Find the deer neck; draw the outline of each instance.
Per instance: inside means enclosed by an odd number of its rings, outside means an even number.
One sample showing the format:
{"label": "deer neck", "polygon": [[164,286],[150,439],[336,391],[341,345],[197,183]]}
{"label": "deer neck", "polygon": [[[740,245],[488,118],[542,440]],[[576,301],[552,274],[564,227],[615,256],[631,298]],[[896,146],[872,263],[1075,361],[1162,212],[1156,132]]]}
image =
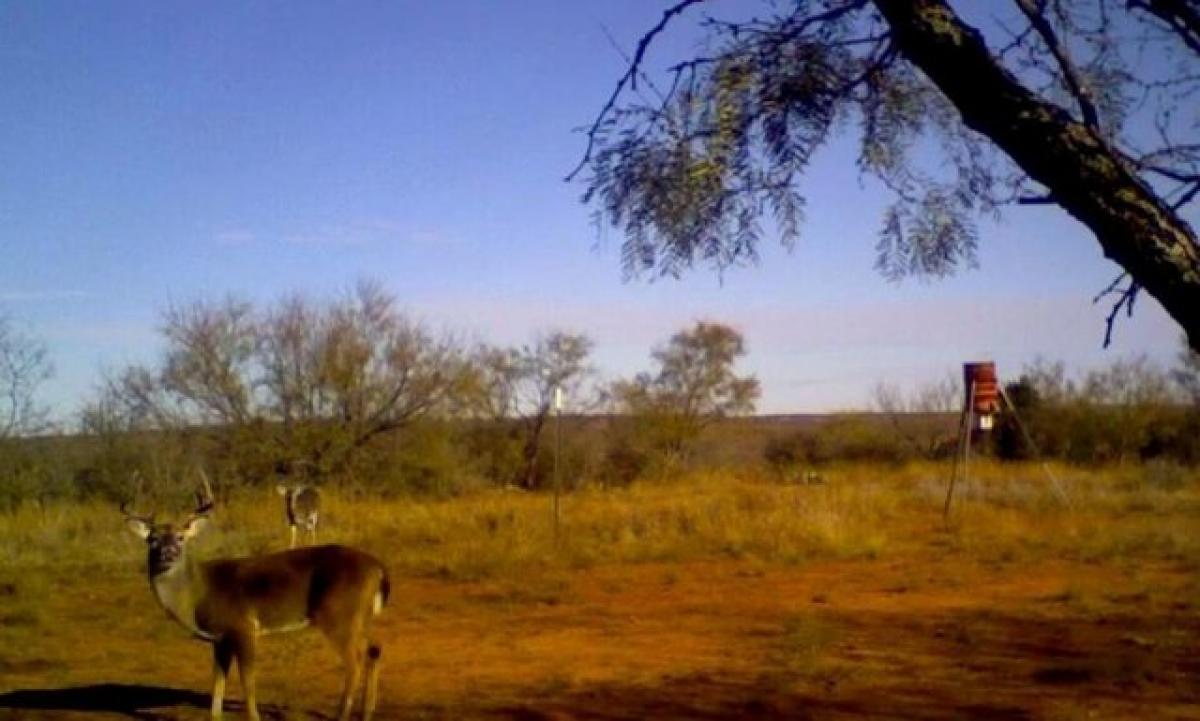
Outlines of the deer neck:
{"label": "deer neck", "polygon": [[215,636],[200,627],[196,617],[196,610],[205,594],[205,588],[200,571],[195,562],[185,554],[175,567],[149,579],[157,600],[170,616],[200,639],[212,640]]}

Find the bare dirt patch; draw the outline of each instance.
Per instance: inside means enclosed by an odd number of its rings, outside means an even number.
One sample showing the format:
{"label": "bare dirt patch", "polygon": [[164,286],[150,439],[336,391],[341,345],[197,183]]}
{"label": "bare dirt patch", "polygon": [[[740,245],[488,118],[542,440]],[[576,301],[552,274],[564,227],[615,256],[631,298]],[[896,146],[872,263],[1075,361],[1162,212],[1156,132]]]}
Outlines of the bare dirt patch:
{"label": "bare dirt patch", "polygon": [[[512,578],[468,582],[404,577],[395,579],[392,604],[376,627],[385,649],[380,708],[381,719],[572,719],[606,721],[645,719],[1080,719],[1089,718],[1200,719],[1200,632],[1194,571],[1181,564],[1102,565],[1082,562],[987,564],[948,555],[783,565],[744,560],[611,565],[579,570],[552,569]],[[86,594],[49,593],[36,636],[24,625],[0,629],[0,719],[199,719],[207,717],[208,645],[191,641],[156,608],[133,564],[96,578]],[[338,659],[315,634],[265,638],[260,671],[260,695],[268,719],[326,718],[334,706],[340,682]],[[45,588],[68,588],[72,584],[46,570]],[[242,709],[234,702],[226,716],[237,719]]]}

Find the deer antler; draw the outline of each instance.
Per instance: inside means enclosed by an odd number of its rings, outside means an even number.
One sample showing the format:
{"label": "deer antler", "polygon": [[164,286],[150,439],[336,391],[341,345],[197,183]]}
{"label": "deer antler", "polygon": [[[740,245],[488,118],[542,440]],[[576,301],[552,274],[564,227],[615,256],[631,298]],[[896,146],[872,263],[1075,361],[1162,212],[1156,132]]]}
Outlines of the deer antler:
{"label": "deer antler", "polygon": [[[129,509],[130,499],[124,499],[119,505],[119,509],[126,518],[135,519],[150,523],[153,523],[153,515],[147,516],[133,513]],[[143,485],[143,481],[140,472],[134,471],[131,476],[131,482],[135,483],[134,494],[134,499],[140,498]]]}
{"label": "deer antler", "polygon": [[123,515],[127,518],[137,519],[147,521],[152,520],[152,517],[142,515],[134,513],[129,510],[129,501],[122,501],[119,505],[119,509]]}
{"label": "deer antler", "polygon": [[196,500],[196,508],[192,515],[197,516],[206,515],[210,512],[214,505],[214,497],[211,485],[207,476],[203,469],[197,469],[202,482],[202,488],[197,490],[195,494]]}

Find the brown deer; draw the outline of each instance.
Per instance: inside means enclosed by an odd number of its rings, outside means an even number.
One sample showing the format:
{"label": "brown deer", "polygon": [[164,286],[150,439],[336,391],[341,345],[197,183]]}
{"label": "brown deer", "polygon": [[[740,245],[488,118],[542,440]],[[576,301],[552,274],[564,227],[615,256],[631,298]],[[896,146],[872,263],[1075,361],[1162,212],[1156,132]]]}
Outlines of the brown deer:
{"label": "brown deer", "polygon": [[198,561],[188,553],[188,543],[205,526],[214,503],[206,482],[206,493],[197,493],[197,507],[182,524],[156,523],[152,517],[133,515],[122,505],[128,527],[147,543],[147,573],[153,593],[166,612],[198,638],[213,644],[214,668],[211,715],[220,720],[227,675],[235,658],[239,667],[248,718],[258,721],[254,669],[258,635],[316,627],[331,641],[345,659],[346,669],[338,719],[349,720],[355,694],[361,684],[363,692],[362,719],[371,719],[376,703],[381,646],[367,637],[370,619],[381,611],[391,590],[387,570],[379,560],[361,550],[339,545],[312,546],[253,557]]}
{"label": "brown deer", "polygon": [[275,489],[284,499],[286,519],[290,530],[290,541],[289,548],[294,548],[296,544],[298,527],[303,526],[308,533],[310,544],[316,544],[317,529],[320,513],[321,500],[319,492],[316,487],[308,485],[297,485],[293,486],[278,484]]}

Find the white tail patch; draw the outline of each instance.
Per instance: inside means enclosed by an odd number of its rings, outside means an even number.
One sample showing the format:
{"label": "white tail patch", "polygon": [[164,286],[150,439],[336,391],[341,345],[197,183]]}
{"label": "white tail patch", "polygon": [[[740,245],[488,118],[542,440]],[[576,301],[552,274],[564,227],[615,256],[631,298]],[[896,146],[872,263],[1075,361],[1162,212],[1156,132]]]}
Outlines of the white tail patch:
{"label": "white tail patch", "polygon": [[296,622],[285,624],[275,627],[259,629],[259,633],[264,634],[286,633],[303,629],[310,625],[309,621],[307,619]]}

